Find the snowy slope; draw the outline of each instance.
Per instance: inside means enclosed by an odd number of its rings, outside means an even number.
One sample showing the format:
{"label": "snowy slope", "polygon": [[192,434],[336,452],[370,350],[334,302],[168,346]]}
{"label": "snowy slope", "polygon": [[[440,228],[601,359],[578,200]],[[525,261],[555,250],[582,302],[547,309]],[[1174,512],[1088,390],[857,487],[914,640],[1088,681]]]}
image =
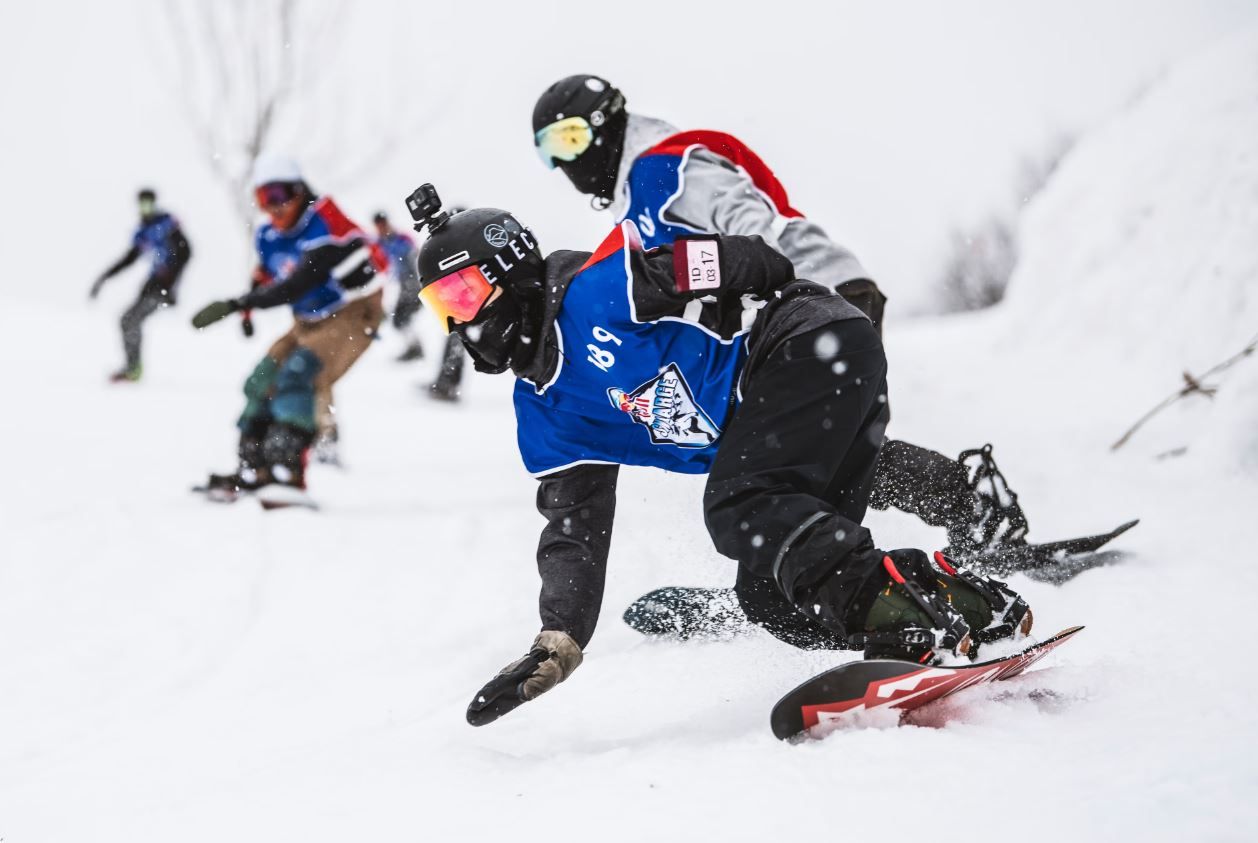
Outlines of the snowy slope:
{"label": "snowy slope", "polygon": [[[661,583],[726,584],[732,574],[700,528],[698,480],[646,471],[624,472],[604,617],[585,664],[564,687],[483,730],[466,727],[462,710],[476,687],[526,647],[536,629],[533,488],[514,452],[507,380],[472,378],[462,409],[415,400],[420,372],[392,364],[393,345],[373,350],[338,389],[349,470],[314,469],[312,484],[326,506],[320,514],[206,506],[182,488],[231,460],[241,377],[285,320],[269,314],[249,344],[228,323],[197,336],[184,327],[192,305],[152,319],[147,342],[161,354],[135,389],[102,385],[118,339],[105,311],[121,309],[135,279],[119,279],[96,310],[74,306],[50,320],[47,290],[21,296],[0,311],[9,368],[0,437],[7,444],[0,569],[0,836],[4,841],[675,840],[920,839],[926,820],[982,807],[982,824],[929,832],[946,840],[1014,834],[1021,840],[1250,840],[1258,748],[1253,679],[1233,667],[1252,636],[1246,597],[1258,584],[1253,564],[1255,361],[1234,370],[1216,401],[1171,413],[1117,456],[1106,449],[1128,423],[1175,385],[1178,369],[1207,367],[1256,332],[1258,41],[1248,34],[1182,65],[1081,142],[1027,217],[1026,254],[1006,304],[986,314],[892,324],[888,335],[896,436],[951,452],[991,440],[1041,539],[1106,528],[1130,516],[1145,519],[1121,544],[1135,553],[1125,564],[1091,572],[1059,589],[1019,579],[1045,634],[1078,622],[1089,628],[1039,672],[961,706],[947,729],[864,730],[793,748],[768,734],[767,709],[781,692],[844,656],[794,652],[765,635],[686,647],[643,641],[616,621],[622,605]],[[941,536],[891,513],[870,518],[886,545],[937,544]],[[207,249],[198,292],[234,289]],[[112,250],[124,232],[88,232],[91,249]],[[74,269],[96,265],[96,253],[64,255]],[[1185,457],[1156,462],[1151,455],[1186,443]]]}

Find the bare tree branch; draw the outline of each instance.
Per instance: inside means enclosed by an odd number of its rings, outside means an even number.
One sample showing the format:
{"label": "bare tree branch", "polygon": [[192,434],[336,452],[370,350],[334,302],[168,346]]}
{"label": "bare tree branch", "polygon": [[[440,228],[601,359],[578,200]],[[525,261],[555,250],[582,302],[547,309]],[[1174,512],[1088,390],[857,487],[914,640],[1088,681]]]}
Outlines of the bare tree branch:
{"label": "bare tree branch", "polygon": [[1184,384],[1179,390],[1159,403],[1146,413],[1111,446],[1111,450],[1119,449],[1148,421],[1168,406],[1189,395],[1199,394],[1211,399],[1217,392],[1219,388],[1205,385],[1205,379],[1226,369],[1258,350],[1258,336],[1256,336],[1240,352],[1207,370],[1198,378],[1186,371],[1182,373]]}

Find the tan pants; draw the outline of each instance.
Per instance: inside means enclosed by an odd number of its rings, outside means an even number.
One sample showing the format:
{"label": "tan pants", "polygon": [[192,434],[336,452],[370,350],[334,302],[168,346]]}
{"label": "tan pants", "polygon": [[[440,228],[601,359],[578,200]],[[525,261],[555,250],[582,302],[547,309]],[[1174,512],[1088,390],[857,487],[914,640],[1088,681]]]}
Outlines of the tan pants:
{"label": "tan pants", "polygon": [[279,364],[300,347],[308,349],[320,360],[322,367],[314,381],[315,399],[315,417],[319,433],[323,434],[336,426],[332,387],[350,368],[372,343],[384,316],[383,291],[379,291],[353,301],[328,317],[317,322],[296,321],[291,329],[274,342],[266,354]]}

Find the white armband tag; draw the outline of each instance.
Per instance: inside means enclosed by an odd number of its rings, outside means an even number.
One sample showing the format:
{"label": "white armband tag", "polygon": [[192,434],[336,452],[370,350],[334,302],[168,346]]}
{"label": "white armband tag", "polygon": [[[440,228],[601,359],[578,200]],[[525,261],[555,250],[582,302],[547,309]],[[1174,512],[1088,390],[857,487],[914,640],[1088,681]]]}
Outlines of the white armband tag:
{"label": "white armband tag", "polygon": [[674,244],[674,274],[678,292],[704,291],[720,289],[721,277],[718,241],[714,239],[686,239],[677,239]]}

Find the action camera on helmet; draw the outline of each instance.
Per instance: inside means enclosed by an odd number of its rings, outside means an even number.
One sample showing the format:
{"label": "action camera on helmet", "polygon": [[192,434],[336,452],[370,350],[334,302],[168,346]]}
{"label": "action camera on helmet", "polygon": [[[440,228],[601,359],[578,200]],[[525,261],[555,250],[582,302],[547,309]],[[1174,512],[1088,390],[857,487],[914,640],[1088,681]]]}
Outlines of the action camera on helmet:
{"label": "action camera on helmet", "polygon": [[406,204],[414,223],[414,230],[420,233],[426,225],[430,232],[434,232],[445,223],[450,216],[441,210],[441,200],[434,186],[430,183],[424,183],[407,197]]}

